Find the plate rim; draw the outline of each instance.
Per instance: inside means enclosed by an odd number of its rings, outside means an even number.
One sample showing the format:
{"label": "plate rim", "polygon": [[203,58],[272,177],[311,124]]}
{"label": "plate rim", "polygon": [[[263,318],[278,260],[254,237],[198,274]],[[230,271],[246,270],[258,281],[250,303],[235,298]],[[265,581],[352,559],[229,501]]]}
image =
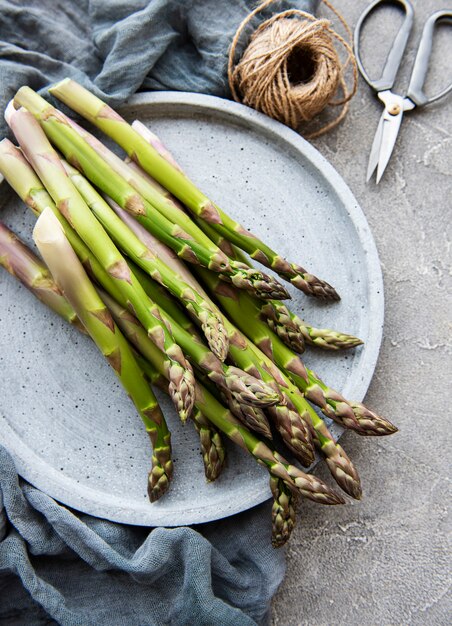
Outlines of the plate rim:
{"label": "plate rim", "polygon": [[[369,314],[372,318],[373,333],[372,342],[366,344],[360,370],[360,377],[352,382],[349,377],[343,391],[345,397],[351,393],[356,400],[361,401],[367,392],[378,360],[383,334],[384,310],[384,295],[382,270],[375,241],[364,213],[344,179],[319,151],[299,134],[284,125],[245,105],[215,96],[189,92],[158,91],[137,93],[117,107],[118,111],[129,108],[147,106],[155,104],[182,105],[211,112],[217,115],[224,114],[236,120],[241,119],[260,131],[271,132],[304,156],[334,190],[345,208],[354,227],[365,255],[367,275],[372,287],[369,291]],[[206,504],[200,509],[194,508],[182,523],[178,518],[175,523],[167,518],[175,513],[160,512],[155,504],[149,510],[149,516],[140,509],[132,511],[123,505],[114,506],[111,501],[107,504],[99,501],[99,495],[88,497],[74,490],[74,482],[55,471],[53,467],[26,446],[27,455],[9,451],[14,460],[18,473],[30,483],[47,494],[46,476],[55,473],[57,477],[51,488],[53,499],[77,511],[119,523],[146,527],[159,525],[174,526],[197,524],[225,518],[251,508],[267,500],[270,495],[268,487],[258,491],[248,498],[245,509],[241,499],[225,513],[212,511],[207,520],[199,517],[202,510],[205,514]],[[17,441],[18,450],[24,445],[7,423],[6,417],[2,416],[0,421],[8,427]],[[38,471],[30,460],[34,457],[39,459],[38,465],[46,471]],[[0,174],[0,185],[3,179]]]}

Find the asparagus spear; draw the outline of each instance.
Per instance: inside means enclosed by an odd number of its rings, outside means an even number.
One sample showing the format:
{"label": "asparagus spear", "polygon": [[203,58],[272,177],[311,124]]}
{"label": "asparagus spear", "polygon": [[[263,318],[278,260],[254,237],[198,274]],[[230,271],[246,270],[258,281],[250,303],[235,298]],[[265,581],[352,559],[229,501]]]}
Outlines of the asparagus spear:
{"label": "asparagus spear", "polygon": [[0,222],[0,265],[19,280],[42,302],[67,321],[82,330],[84,329],[71,305],[67,301],[55,283],[48,270],[38,257],[4,224]]}
{"label": "asparagus spear", "polygon": [[[296,315],[282,302],[278,300],[269,300],[263,303],[256,299],[256,305],[260,307],[262,318],[279,337],[295,352],[303,352],[305,343],[329,350],[349,349],[362,344],[362,340],[351,335],[328,329],[320,329],[307,324]],[[194,220],[209,238],[231,259],[244,265],[251,266],[248,259],[243,252],[226,239],[208,223],[193,215]],[[135,120],[131,125],[139,134],[158,150],[163,157],[174,164],[181,170],[170,153],[164,148],[159,139],[140,122]],[[140,171],[139,165],[135,164],[136,170]]]}
{"label": "asparagus spear", "polygon": [[268,420],[262,409],[243,404],[239,402],[229,393],[218,388],[209,379],[204,373],[198,373],[197,380],[219,401],[223,404],[229,407],[231,411],[240,421],[243,424],[251,430],[268,439],[272,439],[272,434]]}
{"label": "asparagus spear", "polygon": [[353,348],[363,344],[363,341],[355,336],[331,329],[325,328],[317,328],[312,326],[303,320],[287,308],[291,319],[294,325],[298,328],[300,333],[303,335],[305,343],[314,346],[327,350],[335,351]]}
{"label": "asparagus spear", "polygon": [[[342,503],[343,501],[336,493],[332,491],[321,481],[305,473],[291,465],[276,452],[270,448],[270,444],[264,444],[244,426],[240,424],[230,411],[223,406],[203,385],[197,383],[196,391],[195,406],[210,422],[237,444],[250,452],[261,464],[266,466],[274,475],[282,478],[291,489],[314,501],[327,504]],[[153,343],[149,341],[136,319],[124,308],[119,308],[109,298],[107,301],[120,328],[131,342],[161,375],[167,376],[162,364],[162,356]]]}
{"label": "asparagus spear", "polygon": [[[233,251],[235,244],[240,248],[250,253],[251,257],[270,267],[307,294],[326,300],[340,300],[339,296],[329,284],[308,273],[300,266],[288,263],[241,226],[224,214],[218,206],[214,204],[214,208],[218,210],[220,220],[219,225],[216,219],[212,222],[198,211],[193,211],[193,220],[204,233],[231,259],[239,266],[241,260]],[[187,182],[192,185],[186,174],[160,139],[139,121],[135,120],[131,126],[156,152],[186,178]],[[267,261],[271,258],[278,264],[282,262],[286,267],[285,272],[289,268],[289,275],[279,272],[276,266]],[[241,244],[237,241],[237,237],[249,240]],[[136,163],[142,165],[134,152],[131,157],[136,159]],[[246,260],[242,267],[252,267]],[[291,331],[298,334],[295,324]],[[229,219],[228,226],[224,223],[224,218]],[[296,350],[297,344],[293,344]]]}
{"label": "asparagus spear", "polygon": [[[275,424],[285,443],[295,456],[305,465],[310,465],[314,460],[311,443],[310,427],[312,430],[315,443],[325,457],[329,468],[333,476],[340,486],[351,496],[359,499],[361,495],[361,489],[359,477],[352,463],[340,445],[335,442],[325,425],[288,377],[278,370],[271,360],[254,346],[225,318],[225,322],[230,338],[230,355],[232,360],[246,371],[254,376],[263,380],[268,384],[277,388],[282,395],[283,402],[275,406],[267,408],[267,412],[271,415]],[[192,279],[192,286],[196,289],[197,282]]]}
{"label": "asparagus spear", "polygon": [[201,269],[199,271],[204,281],[215,294],[222,307],[242,331],[269,357],[276,363],[281,370],[287,374],[310,401],[319,406],[324,414],[345,427],[350,428],[362,435],[386,435],[394,433],[397,429],[387,420],[377,415],[358,402],[349,402],[340,394],[326,385],[315,373],[305,367],[300,358],[289,349],[256,315],[255,309],[247,294],[229,289],[217,280],[213,274]]}
{"label": "asparagus spear", "polygon": [[[354,336],[330,329],[319,329],[307,324],[289,309],[284,303],[277,300],[271,300],[265,303],[256,301],[256,305],[260,307],[261,315],[273,331],[293,350],[300,353],[304,351],[304,342],[328,350],[350,349],[363,344],[362,340]],[[236,246],[230,246],[232,250],[232,258],[245,264],[249,264],[247,257]],[[299,340],[299,347],[295,342]],[[214,237],[213,241],[217,241]]]}
{"label": "asparagus spear", "polygon": [[197,328],[183,310],[179,307],[177,303],[164,288],[156,282],[145,272],[138,266],[129,260],[129,265],[148,296],[153,301],[185,330],[195,337],[198,342],[202,341]]}
{"label": "asparagus spear", "polygon": [[[200,439],[201,454],[203,461],[205,475],[208,482],[213,482],[221,473],[225,464],[226,456],[226,450],[219,432],[208,420],[196,406],[190,416]],[[163,374],[158,372],[153,365],[139,354],[138,352],[134,351],[135,359],[148,380],[155,386],[159,387],[163,392],[168,394],[168,384]],[[104,292],[99,292],[102,299],[107,305],[107,300],[113,309],[118,308],[121,312],[121,307]]]}
{"label": "asparagus spear", "polygon": [[[282,375],[272,363],[263,365],[256,358],[247,344],[247,339],[224,317],[224,321],[230,338],[229,353],[232,361],[243,370],[279,390],[282,395],[282,401],[273,407],[268,407],[267,411],[284,441],[294,455],[303,465],[308,466],[314,461],[314,453],[309,428],[303,416],[305,406],[300,414],[286,395]],[[178,310],[174,312],[171,302],[165,294],[155,294],[155,286],[151,279],[138,268],[134,268],[134,272],[151,298],[164,310],[186,331],[193,337],[196,343],[198,338],[189,321],[182,311]],[[252,416],[244,414],[243,409],[239,412],[240,403],[233,403],[229,395],[225,394],[230,407],[238,418],[250,426],[259,424],[262,433],[268,432],[268,425],[261,412],[254,410]],[[210,299],[199,282],[190,274],[184,276],[192,287],[206,299]],[[169,258],[170,265],[175,272],[180,274],[184,271],[180,260]],[[153,241],[148,241],[149,246],[153,247]],[[246,422],[251,416],[254,421]],[[275,382],[275,376],[278,380],[279,386]]]}
{"label": "asparagus spear", "polygon": [[201,326],[212,352],[222,361],[226,358],[228,346],[228,340],[221,316],[210,306],[208,302],[187,284],[181,281],[177,275],[148,248],[137,237],[115,213],[106,202],[80,173],[63,160],[63,165],[72,182],[86,203],[119,248],[152,277],[170,291],[183,305]]}
{"label": "asparagus spear", "polygon": [[131,158],[181,201],[196,215],[208,222],[222,235],[251,255],[256,260],[273,269],[281,276],[309,295],[313,295],[320,298],[336,300],[340,297],[329,284],[317,278],[298,265],[290,263],[232,219],[199,190],[188,178],[163,157],[110,107],[73,80],[65,79],[49,89],[51,93],[91,122],[117,142]]}
{"label": "asparagus spear", "polygon": [[[304,352],[305,343],[325,349],[334,351],[353,348],[363,343],[361,339],[354,336],[330,329],[323,329],[314,327],[308,324],[290,310],[283,302],[276,300],[269,300],[263,303],[255,298],[255,304],[260,310],[260,316],[279,337],[287,345],[294,351],[300,353]],[[207,223],[202,223],[194,218],[207,235],[211,238],[226,255],[238,262],[250,265],[249,260],[243,252],[222,237]]]}
{"label": "asparagus spear", "polygon": [[[306,323],[291,311],[285,304],[278,300],[269,300],[263,303],[256,300],[256,304],[261,308],[261,316],[275,333],[295,352],[303,352],[305,343],[329,350],[349,349],[363,344],[362,340],[351,335],[330,329],[316,328]],[[218,232],[207,222],[194,215],[193,219],[198,226],[228,257],[237,263],[252,266],[244,253]],[[156,136],[140,122],[136,120],[132,123],[132,127],[158,151],[164,158],[170,162],[182,172],[182,170],[173,157]],[[135,162],[135,172],[145,174]]]}
{"label": "asparagus spear", "polygon": [[152,503],[163,495],[168,488],[173,471],[170,436],[167,426],[156,399],[148,384],[144,380],[143,375],[135,360],[130,348],[90,281],[66,238],[59,222],[50,209],[46,209],[38,219],[33,232],[34,239],[56,282],[62,290],[89,334],[114,370],[136,407],[145,425],[153,446],[152,467],[149,477],[148,492]]}
{"label": "asparagus spear", "polygon": [[186,419],[193,407],[193,390],[194,380],[193,373],[180,348],[174,341],[165,325],[160,318],[158,308],[149,299],[122,256],[72,184],[55,152],[41,129],[30,113],[22,109],[14,113],[8,121],[25,155],[48,190],[59,210],[73,227],[104,268],[117,289],[124,297],[135,312],[151,338],[165,354],[171,383],[171,394],[174,402],[179,408],[182,419]]}
{"label": "asparagus spear", "polygon": [[296,518],[294,504],[295,496],[280,478],[270,475],[270,486],[274,500],[272,508],[272,545],[276,548],[282,547],[290,537],[295,524]]}
{"label": "asparagus spear", "polygon": [[[266,409],[282,438],[293,454],[303,465],[308,466],[314,461],[314,453],[309,429],[303,415],[305,408],[299,413],[292,402],[288,397],[285,388],[291,381],[284,382],[283,376],[272,362],[268,358],[267,363],[261,363],[259,359],[250,348],[247,338],[243,335],[224,316],[224,323],[230,339],[229,346],[229,356],[236,366],[254,377],[262,380],[268,385],[278,390],[282,398],[280,403]],[[173,315],[171,302],[166,294],[156,294],[150,278],[137,267],[134,271],[146,291],[173,320],[189,334],[196,343],[198,338],[185,314],[180,309]],[[231,408],[237,417],[249,425],[248,419],[252,417],[254,425],[260,424],[260,432],[269,437],[268,426],[261,413],[254,411],[252,415],[242,413],[246,410],[241,403],[233,403],[229,395],[224,391]],[[189,277],[191,286],[206,298],[209,298],[202,287],[193,276]],[[178,271],[179,260],[173,268]],[[303,398],[297,398],[301,404]],[[241,413],[237,410],[242,405]]]}
{"label": "asparagus spear", "polygon": [[[326,458],[329,469],[336,480],[346,492],[356,498],[360,497],[361,489],[358,475],[352,463],[339,444],[335,443],[326,426],[300,394],[289,378],[285,377],[267,357],[254,346],[225,318],[225,322],[230,338],[230,356],[233,361],[244,370],[278,389],[283,397],[283,402],[267,409],[284,441],[295,456],[306,466],[310,465],[314,460],[309,427],[312,428],[316,445]],[[203,289],[192,276],[190,282],[193,288],[207,297]],[[185,315],[181,312],[177,320],[184,325],[180,320]],[[165,309],[165,301],[161,301],[160,305]],[[237,413],[239,419],[247,418]],[[235,411],[237,407],[232,404],[231,406]]]}
{"label": "asparagus spear", "polygon": [[213,482],[220,475],[225,463],[225,453],[226,453],[220,433],[209,421],[196,406],[191,417],[200,438],[201,451],[204,465],[205,475],[208,482]]}
{"label": "asparagus spear", "polygon": [[191,263],[200,264],[220,273],[223,279],[233,282],[237,287],[251,290],[261,297],[284,298],[288,297],[287,291],[275,279],[256,270],[240,266],[232,267],[227,258],[219,249],[210,244],[214,251],[207,249],[182,228],[168,219],[165,214],[158,211],[125,180],[114,171],[111,167],[73,128],[62,114],[29,88],[23,86],[17,93],[14,100],[15,104],[25,106],[40,122],[47,135],[65,156],[67,160],[78,168],[92,182],[105,193],[115,200],[121,207],[135,215],[140,222],[162,241],[176,251],[178,255]]}
{"label": "asparagus spear", "polygon": [[[191,238],[215,256],[222,255],[221,250],[185,212],[182,207],[173,196],[158,183],[139,168],[131,166],[119,158],[95,137],[66,116],[62,116],[68,123],[107,164],[146,200],[166,218],[189,234]],[[264,299],[269,298],[274,291],[276,297],[289,297],[283,287],[272,278],[251,267],[235,261],[232,257],[228,262],[231,269],[225,268],[220,274],[221,279],[231,282],[240,288],[254,292]],[[149,214],[141,220],[150,229],[152,225],[148,223]]]}
{"label": "asparagus spear", "polygon": [[[0,222],[0,264],[9,272],[24,284],[36,297],[64,319],[85,333],[85,328],[72,307],[56,284],[46,266],[13,232]],[[225,458],[225,450],[219,433],[197,409],[192,412],[192,418],[196,429],[199,435],[206,477],[209,482],[215,480],[221,472]],[[164,376],[160,374],[144,359],[139,354],[134,353],[135,359],[140,367],[145,373],[151,383],[158,386],[168,393],[168,384]],[[110,303],[117,303],[110,297]],[[103,301],[108,296],[104,293]]]}

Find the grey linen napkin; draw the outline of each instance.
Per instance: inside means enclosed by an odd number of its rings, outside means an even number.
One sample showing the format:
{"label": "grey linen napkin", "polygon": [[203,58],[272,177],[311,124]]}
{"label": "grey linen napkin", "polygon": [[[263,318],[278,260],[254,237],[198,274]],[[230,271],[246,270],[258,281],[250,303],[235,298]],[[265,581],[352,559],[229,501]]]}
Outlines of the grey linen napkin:
{"label": "grey linen napkin", "polygon": [[[19,478],[9,453],[0,446],[0,624],[32,625],[57,623],[70,626],[225,625],[243,626],[268,622],[269,603],[284,575],[284,554],[270,547],[270,503],[225,520],[191,528],[141,528],[117,524],[72,511]],[[0,1],[0,111],[23,83],[45,94],[48,85],[66,76],[76,79],[115,106],[138,90],[179,90],[229,96],[226,72],[228,46],[240,22],[256,4],[253,0],[50,0]],[[254,26],[273,11],[296,7],[312,12],[318,0],[280,1],[254,21]],[[1,137],[9,132],[2,118],[0,125]]]}

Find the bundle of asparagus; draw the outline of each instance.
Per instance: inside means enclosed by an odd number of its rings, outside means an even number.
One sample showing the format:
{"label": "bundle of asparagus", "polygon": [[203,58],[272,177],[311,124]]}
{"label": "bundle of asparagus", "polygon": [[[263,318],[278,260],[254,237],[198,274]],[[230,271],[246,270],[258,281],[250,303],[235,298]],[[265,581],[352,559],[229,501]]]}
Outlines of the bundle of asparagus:
{"label": "bundle of asparagus", "polygon": [[[273,544],[278,547],[287,541],[295,521],[294,499],[297,494],[322,504],[339,504],[345,500],[322,481],[298,468],[296,461],[308,468],[318,448],[338,485],[351,497],[361,498],[360,479],[351,461],[312,406],[316,405],[328,417],[361,435],[388,435],[397,430],[390,422],[366,408],[362,403],[348,401],[304,365],[299,356],[308,344],[331,350],[353,348],[362,342],[354,336],[327,329],[317,329],[298,318],[281,300],[289,296],[283,285],[254,266],[245,252],[312,297],[334,300],[339,296],[329,284],[279,255],[229,216],[198,190],[159,139],[137,120],[131,126],[104,103],[72,80],[64,80],[49,91],[116,141],[128,155],[123,161],[100,141],[29,88],[21,87],[4,115],[20,147],[5,139],[0,142],[0,172],[39,219],[32,234],[45,264],[6,227],[0,223],[0,263],[43,302],[70,323],[88,334],[104,355],[135,404],[151,440],[153,450],[148,485],[151,502],[167,491],[173,473],[170,433],[150,385],[158,386],[170,395],[183,422],[190,417],[199,435],[206,479],[213,482],[225,464],[224,435],[248,452],[269,472],[272,497]],[[283,445],[295,461],[288,461],[278,452]]]}

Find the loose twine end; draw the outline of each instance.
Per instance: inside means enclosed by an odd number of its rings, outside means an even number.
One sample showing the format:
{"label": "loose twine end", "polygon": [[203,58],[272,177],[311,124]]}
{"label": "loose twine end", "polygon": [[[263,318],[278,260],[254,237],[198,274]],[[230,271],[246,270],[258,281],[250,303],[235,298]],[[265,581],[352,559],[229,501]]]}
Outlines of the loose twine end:
{"label": "loose twine end", "polygon": [[[339,113],[332,120],[310,133],[302,132],[307,137],[312,138],[320,136],[338,125],[347,113],[350,100],[357,91],[357,66],[351,45],[340,35],[333,30],[329,20],[316,18],[310,14],[297,9],[287,10],[275,15],[261,24],[254,32],[248,45],[239,61],[235,62],[237,45],[244,29],[253,17],[276,0],[266,0],[250,13],[241,23],[232,42],[229,55],[228,72],[229,85],[234,99],[267,114],[298,131],[322,112],[328,106],[341,107]],[[351,41],[352,37],[350,29],[342,17],[327,0],[321,0],[335,14],[345,29]],[[352,86],[348,88],[345,76],[348,66],[352,73]],[[344,48],[347,56],[343,63],[336,48],[338,44]],[[339,91],[341,97],[333,99]]]}

